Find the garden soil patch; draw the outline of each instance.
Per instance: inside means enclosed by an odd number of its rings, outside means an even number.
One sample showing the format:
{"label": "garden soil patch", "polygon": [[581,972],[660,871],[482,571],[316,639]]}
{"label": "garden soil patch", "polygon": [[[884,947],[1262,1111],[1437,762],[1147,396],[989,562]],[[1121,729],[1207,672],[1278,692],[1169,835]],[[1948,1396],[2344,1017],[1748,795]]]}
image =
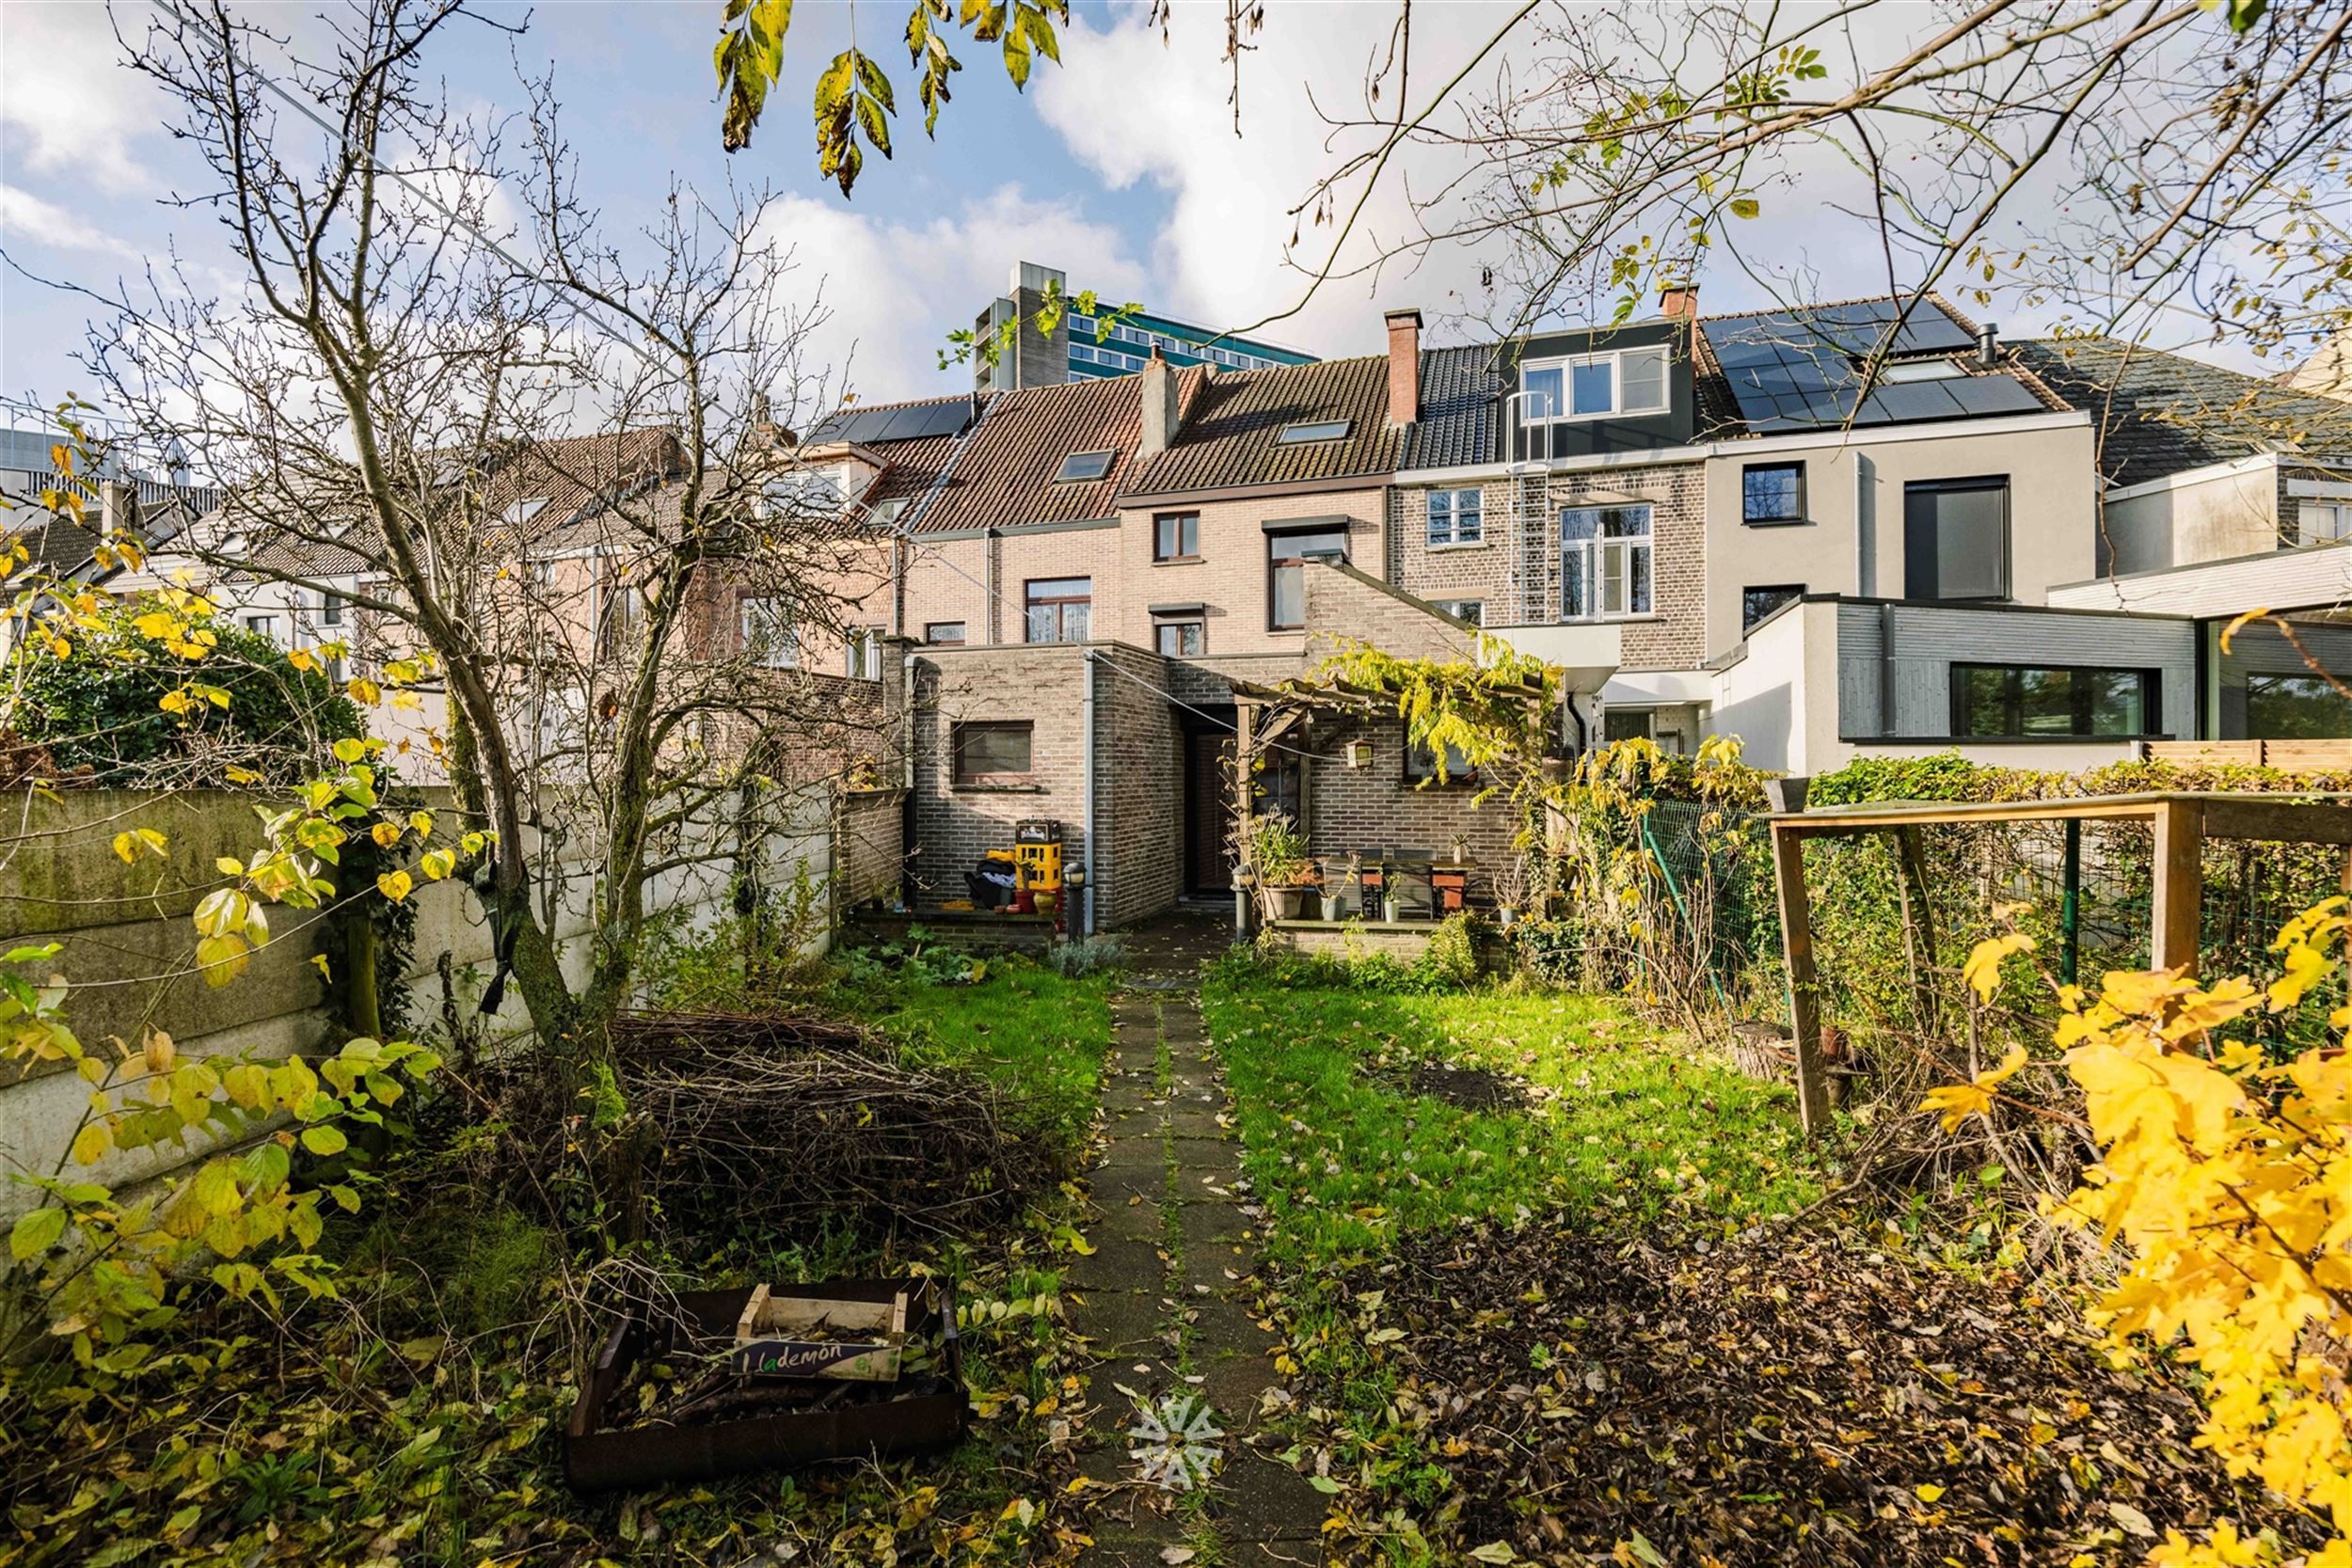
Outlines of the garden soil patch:
{"label": "garden soil patch", "polygon": [[1413,1093],[1440,1099],[1461,1109],[1487,1112],[1522,1109],[1528,1099],[1520,1085],[1504,1076],[1483,1069],[1422,1066],[1413,1070],[1409,1083]]}
{"label": "garden soil patch", "polygon": [[2192,1529],[2222,1515],[2278,1528],[2290,1543],[2318,1539],[2290,1510],[2240,1491],[2210,1455],[2191,1447],[2200,1415],[2190,1397],[2155,1375],[2111,1370],[2092,1335],[2021,1284],[1982,1284],[1833,1239],[1777,1231],[1737,1242],[1612,1243],[1531,1227],[1423,1238],[1359,1284],[1383,1291],[1378,1321],[1406,1333],[1388,1347],[1400,1379],[1397,1405],[1460,1487],[1458,1517],[1445,1528],[1455,1553],[1504,1542],[1525,1560],[1555,1565],[1604,1560],[1685,1565],[2137,1563],[2167,1528]]}

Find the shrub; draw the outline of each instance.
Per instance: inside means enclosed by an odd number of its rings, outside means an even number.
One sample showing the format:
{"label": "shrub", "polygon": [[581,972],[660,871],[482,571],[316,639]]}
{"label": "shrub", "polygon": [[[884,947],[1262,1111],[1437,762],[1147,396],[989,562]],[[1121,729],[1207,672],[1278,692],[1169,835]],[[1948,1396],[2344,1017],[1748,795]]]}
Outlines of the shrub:
{"label": "shrub", "polygon": [[[192,648],[212,640],[201,658],[188,658],[138,628],[150,609],[135,599],[104,611],[104,629],[89,632],[65,657],[41,643],[24,649],[22,689],[8,721],[24,741],[44,746],[62,772],[89,768],[92,782],[111,784],[255,783],[254,778],[230,779],[231,768],[274,783],[295,783],[327,762],[334,741],[365,734],[361,713],[307,653],[298,660],[267,638],[232,625],[205,610],[185,616],[179,629]],[[194,683],[226,695],[199,700],[180,713],[167,711],[164,699]]]}

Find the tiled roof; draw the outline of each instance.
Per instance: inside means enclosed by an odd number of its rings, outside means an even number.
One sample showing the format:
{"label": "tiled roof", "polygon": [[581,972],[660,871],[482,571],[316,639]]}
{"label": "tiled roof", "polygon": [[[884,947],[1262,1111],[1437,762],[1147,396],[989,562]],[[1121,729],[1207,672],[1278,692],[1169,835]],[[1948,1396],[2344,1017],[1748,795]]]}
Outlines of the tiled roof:
{"label": "tiled roof", "polygon": [[[929,532],[1111,517],[1139,439],[1141,374],[1130,374],[1020,389],[998,394],[957,458],[946,483],[914,521],[917,531]],[[1071,453],[1109,450],[1116,454],[1106,475],[1096,481],[1057,483],[1055,476]]]}
{"label": "tiled roof", "polygon": [[1409,433],[1401,467],[1413,469],[1461,467],[1494,461],[1499,445],[1495,428],[1504,382],[1497,362],[1497,345],[1482,344],[1423,350],[1421,358],[1421,405],[1419,421]]}
{"label": "tiled roof", "polygon": [[863,499],[870,506],[893,499],[919,496],[930,486],[955,450],[960,436],[946,436],[876,444],[872,450],[889,461]]}
{"label": "tiled roof", "polygon": [[2283,389],[2271,381],[2113,339],[2085,338],[2017,342],[2013,350],[2042,380],[2091,416],[2103,475],[2111,484],[2129,485],[2180,471],[2275,451],[2340,458],[2352,452],[2352,403]]}
{"label": "tiled roof", "polygon": [[[1395,471],[1403,446],[1403,432],[1387,422],[1387,358],[1375,356],[1214,376],[1186,401],[1183,430],[1168,450],[1139,462],[1121,494],[1152,495],[1386,475]],[[1346,420],[1348,433],[1339,439],[1282,444],[1277,437],[1291,423]]]}

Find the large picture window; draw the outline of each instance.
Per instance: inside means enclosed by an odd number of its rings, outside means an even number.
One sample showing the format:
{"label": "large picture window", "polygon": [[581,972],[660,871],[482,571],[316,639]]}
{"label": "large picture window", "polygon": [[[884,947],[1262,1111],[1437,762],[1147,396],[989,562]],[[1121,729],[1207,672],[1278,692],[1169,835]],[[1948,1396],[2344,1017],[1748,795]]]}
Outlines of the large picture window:
{"label": "large picture window", "polygon": [[1029,579],[1025,585],[1025,641],[1031,643],[1078,642],[1089,640],[1091,598],[1089,578]]}
{"label": "large picture window", "polygon": [[1905,597],[1916,599],[1971,600],[2010,598],[2010,486],[2006,475],[1910,483],[1905,486]]}
{"label": "large picture window", "polygon": [[1347,550],[1347,531],[1344,526],[1269,532],[1268,626],[1274,631],[1304,629],[1305,562],[1310,556],[1332,555],[1345,561]]}
{"label": "large picture window", "polygon": [[2258,739],[2329,739],[2352,736],[2352,702],[2318,674],[2249,674],[2246,684],[2246,736]]}
{"label": "large picture window", "polygon": [[953,774],[956,784],[1024,784],[1029,782],[1032,769],[1033,724],[1027,721],[959,722],[952,732]]}
{"label": "large picture window", "polygon": [[1563,616],[1572,620],[1603,619],[1652,613],[1652,509],[1647,503],[1629,506],[1568,508],[1560,513],[1563,562]]}
{"label": "large picture window", "polygon": [[1664,412],[1668,406],[1668,349],[1662,344],[1588,356],[1530,362],[1521,371],[1522,420],[1530,423]]}
{"label": "large picture window", "polygon": [[2043,736],[2129,737],[2153,734],[2160,710],[2158,672],[2146,670],[1959,664],[1952,665],[1953,734],[1964,737],[2026,738]]}

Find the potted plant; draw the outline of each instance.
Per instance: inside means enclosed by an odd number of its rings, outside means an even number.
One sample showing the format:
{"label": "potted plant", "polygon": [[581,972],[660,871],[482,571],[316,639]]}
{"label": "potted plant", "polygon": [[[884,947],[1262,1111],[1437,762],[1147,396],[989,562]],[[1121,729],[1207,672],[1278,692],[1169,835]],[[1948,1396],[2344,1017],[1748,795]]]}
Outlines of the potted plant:
{"label": "potted plant", "polygon": [[1494,881],[1499,925],[1506,929],[1514,927],[1527,904],[1531,878],[1526,856],[1518,853],[1498,870]]}
{"label": "potted plant", "polygon": [[1359,900],[1361,894],[1361,851],[1352,851],[1347,859],[1343,879],[1336,883],[1327,882],[1322,889],[1320,899],[1322,919],[1334,924],[1343,918],[1346,890],[1351,887],[1356,888]]}
{"label": "potted plant", "polygon": [[1308,899],[1317,884],[1315,870],[1305,836],[1288,816],[1271,814],[1254,818],[1249,830],[1249,864],[1254,871],[1268,919],[1294,920],[1304,918]]}

